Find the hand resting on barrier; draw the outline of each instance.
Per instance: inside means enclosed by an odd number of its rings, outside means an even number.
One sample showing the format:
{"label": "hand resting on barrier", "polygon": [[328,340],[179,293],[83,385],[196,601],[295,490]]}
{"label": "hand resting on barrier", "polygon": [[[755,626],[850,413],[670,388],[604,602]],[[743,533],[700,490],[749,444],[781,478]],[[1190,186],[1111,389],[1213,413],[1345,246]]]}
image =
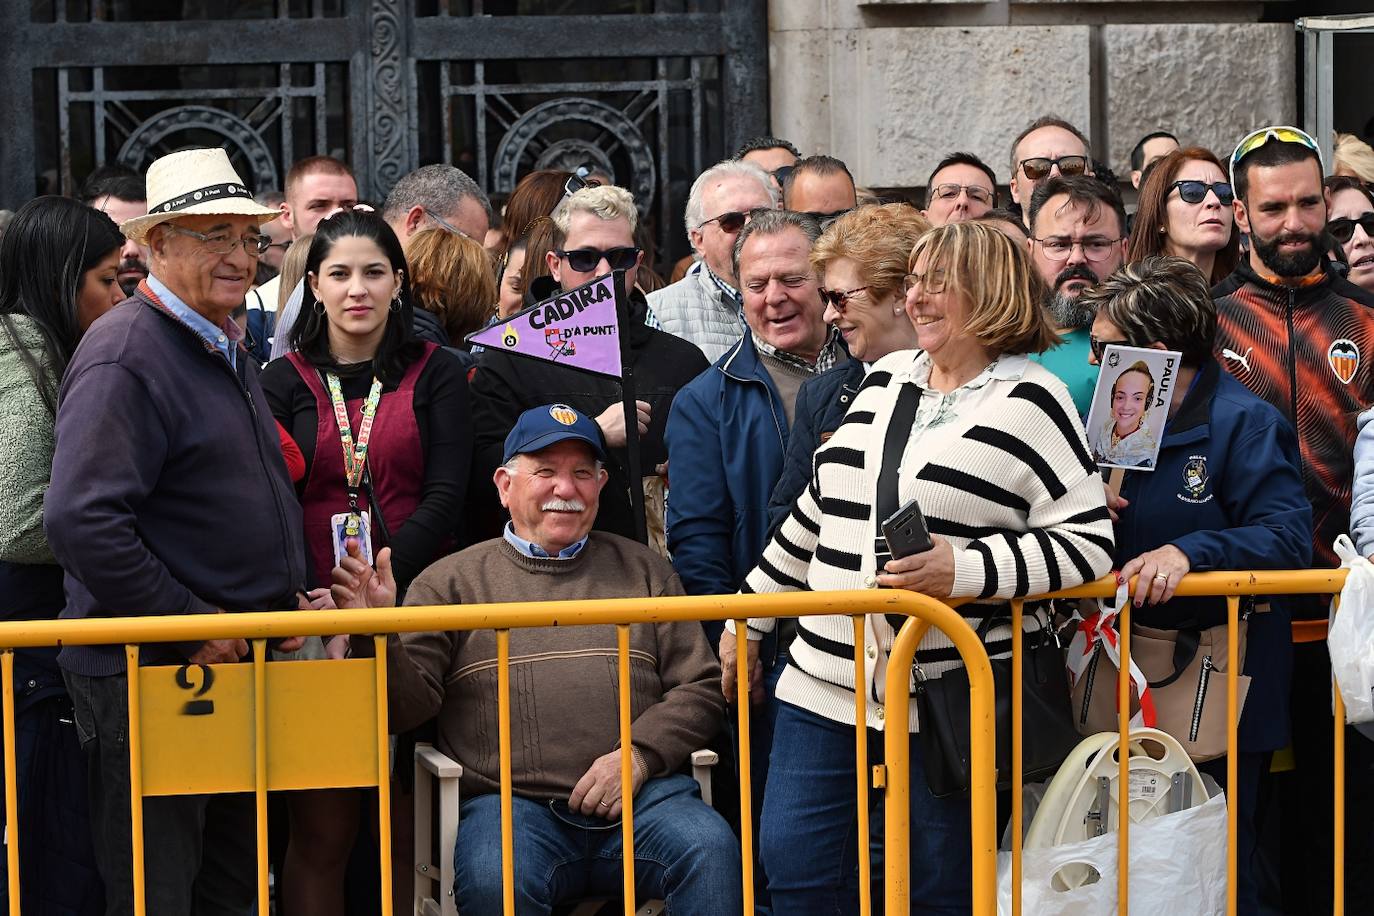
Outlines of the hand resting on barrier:
{"label": "hand resting on barrier", "polygon": [[[734,703],[737,699],[737,644],[736,635],[726,628],[722,633],[719,648],[719,653],[722,675],[722,690],[727,702]],[[762,703],[766,698],[759,655],[760,641],[746,639],[747,667],[749,682],[748,686],[751,703],[755,705]]]}
{"label": "hand resting on barrier", "polygon": [[[611,821],[617,820],[622,812],[620,751],[618,749],[596,759],[574,787],[568,802],[569,808],[586,816],[599,816]],[[631,797],[636,795],[647,779],[646,767],[636,756],[633,760],[633,785]]]}
{"label": "hand resting on barrier", "polygon": [[338,609],[357,609],[395,606],[397,588],[391,565],[391,548],[383,548],[377,555],[377,564],[375,569],[362,558],[360,545],[357,538],[346,538],[347,554],[333,570],[331,593]]}
{"label": "hand resting on barrier", "polygon": [[1152,605],[1169,601],[1173,597],[1181,579],[1189,572],[1191,567],[1189,559],[1184,552],[1172,544],[1166,544],[1161,547],[1144,553],[1127,562],[1121,569],[1119,581],[1127,581],[1134,576],[1139,576],[1134,595],[1134,605],[1139,608],[1147,600]]}
{"label": "hand resting on barrier", "polygon": [[876,577],[878,584],[883,587],[908,589],[938,598],[951,597],[955,582],[955,564],[952,546],[949,541],[934,534],[931,539],[934,546],[927,551],[888,561],[883,572]]}

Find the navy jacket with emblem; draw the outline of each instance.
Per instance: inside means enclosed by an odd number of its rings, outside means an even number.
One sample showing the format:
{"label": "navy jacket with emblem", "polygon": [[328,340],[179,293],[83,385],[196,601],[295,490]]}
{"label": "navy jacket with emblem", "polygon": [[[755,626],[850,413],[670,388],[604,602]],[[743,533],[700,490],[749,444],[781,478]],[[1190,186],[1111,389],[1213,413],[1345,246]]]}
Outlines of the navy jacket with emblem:
{"label": "navy jacket with emblem", "polygon": [[[1129,501],[1116,527],[1116,565],[1169,543],[1188,555],[1192,571],[1305,568],[1311,561],[1312,512],[1303,486],[1296,435],[1284,416],[1210,361],[1199,372],[1179,409],[1166,425],[1155,471],[1126,471],[1120,495]],[[1241,751],[1262,751],[1280,748],[1288,742],[1288,703],[1292,661],[1290,613],[1283,601],[1275,600],[1270,612],[1250,615],[1244,673],[1252,678],[1239,735]],[[1145,626],[1165,629],[1212,626],[1226,622],[1224,598],[1176,598],[1166,604],[1133,610],[1133,620]]]}

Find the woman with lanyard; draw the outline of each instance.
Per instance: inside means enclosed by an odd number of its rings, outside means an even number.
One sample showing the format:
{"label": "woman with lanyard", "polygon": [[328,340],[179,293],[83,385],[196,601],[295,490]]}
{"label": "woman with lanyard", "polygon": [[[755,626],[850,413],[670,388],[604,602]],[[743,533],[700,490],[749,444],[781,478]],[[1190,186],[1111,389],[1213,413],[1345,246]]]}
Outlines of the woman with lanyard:
{"label": "woman with lanyard", "polygon": [[[435,346],[412,339],[412,307],[402,246],[388,225],[373,212],[342,211],[320,222],[307,259],[301,318],[291,329],[292,353],[266,367],[261,382],[274,415],[300,444],[308,469],[299,491],[317,606],[330,606],[327,586],[344,538],[359,537],[374,551],[390,545],[399,588],[403,590],[418,572],[445,553],[462,513],[470,458],[470,427],[465,375],[457,358]],[[319,790],[291,795],[291,839],[286,862],[285,899],[292,916],[344,912],[344,871],[357,833],[363,794],[358,790]],[[341,658],[347,645],[347,634],[329,640],[328,655]]]}

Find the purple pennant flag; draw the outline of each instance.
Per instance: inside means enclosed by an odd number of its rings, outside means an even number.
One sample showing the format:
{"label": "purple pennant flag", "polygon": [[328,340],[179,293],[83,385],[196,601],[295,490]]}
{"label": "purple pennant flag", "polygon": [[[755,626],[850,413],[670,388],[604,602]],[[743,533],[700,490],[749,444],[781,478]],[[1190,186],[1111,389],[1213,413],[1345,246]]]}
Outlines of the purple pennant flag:
{"label": "purple pennant flag", "polygon": [[470,343],[516,355],[563,364],[573,369],[620,378],[622,374],[618,326],[613,277],[609,274],[515,313],[505,320],[468,335],[465,339]]}

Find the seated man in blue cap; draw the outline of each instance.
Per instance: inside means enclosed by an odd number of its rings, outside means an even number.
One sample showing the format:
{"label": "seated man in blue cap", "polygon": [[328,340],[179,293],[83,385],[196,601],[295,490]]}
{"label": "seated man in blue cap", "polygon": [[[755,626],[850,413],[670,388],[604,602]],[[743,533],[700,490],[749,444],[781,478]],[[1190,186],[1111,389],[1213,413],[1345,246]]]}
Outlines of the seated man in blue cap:
{"label": "seated man in blue cap", "polygon": [[[548,913],[559,902],[618,893],[621,886],[621,796],[615,627],[609,625],[511,630],[512,746],[516,913]],[[523,412],[508,436],[494,481],[511,518],[503,535],[434,562],[415,579],[405,597],[408,606],[682,595],[683,588],[672,566],[643,544],[592,528],[606,476],[602,435],[594,421],[568,406],[555,403]],[[723,712],[719,669],[698,622],[666,622],[631,627],[634,786],[635,874],[640,895],[664,899],[670,914],[738,914],[741,910],[739,854],[735,838],[722,818],[701,801],[692,777],[680,772],[693,752],[712,738]],[[493,631],[416,632],[390,637],[388,648],[389,715],[392,731],[404,731],[437,716],[437,748],[463,765],[455,890],[458,910],[466,916],[501,914],[502,900],[496,645]],[[387,548],[379,552],[375,570],[351,550],[334,572],[334,595],[339,607],[392,607],[396,592]],[[368,637],[354,642],[359,654],[372,646]]]}

